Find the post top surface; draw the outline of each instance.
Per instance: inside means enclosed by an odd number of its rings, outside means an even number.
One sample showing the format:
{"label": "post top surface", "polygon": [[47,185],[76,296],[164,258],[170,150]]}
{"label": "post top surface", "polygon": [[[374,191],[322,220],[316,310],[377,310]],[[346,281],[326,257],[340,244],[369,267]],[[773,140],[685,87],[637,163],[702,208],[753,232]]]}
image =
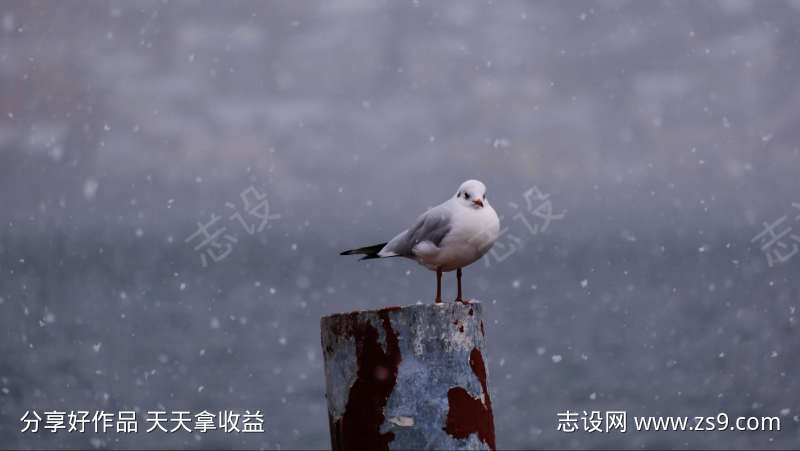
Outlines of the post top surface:
{"label": "post top surface", "polygon": [[377,309],[335,313],[323,316],[321,320],[334,320],[341,317],[350,317],[354,315],[371,314],[377,314],[385,312],[411,311],[428,309],[429,308],[439,308],[443,309],[468,308],[476,307],[481,310],[482,303],[477,300],[471,300],[465,303],[459,302],[425,303],[421,304],[414,304],[403,306],[390,306]]}

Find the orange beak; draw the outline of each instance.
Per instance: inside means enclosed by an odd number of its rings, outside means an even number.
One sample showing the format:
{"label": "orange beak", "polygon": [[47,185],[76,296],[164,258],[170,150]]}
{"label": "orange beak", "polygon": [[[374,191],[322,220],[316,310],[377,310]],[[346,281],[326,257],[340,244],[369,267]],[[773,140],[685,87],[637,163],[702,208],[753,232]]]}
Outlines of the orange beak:
{"label": "orange beak", "polygon": [[473,201],[473,203],[480,206],[481,207],[485,206],[484,205],[481,199],[477,199]]}

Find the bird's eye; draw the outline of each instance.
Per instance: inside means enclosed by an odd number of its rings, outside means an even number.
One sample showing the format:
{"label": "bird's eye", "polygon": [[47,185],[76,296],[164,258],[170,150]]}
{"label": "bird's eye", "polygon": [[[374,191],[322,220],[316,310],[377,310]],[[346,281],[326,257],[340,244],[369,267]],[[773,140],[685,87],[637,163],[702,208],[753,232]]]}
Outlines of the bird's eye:
{"label": "bird's eye", "polygon": [[486,200],[486,194],[484,194],[483,197],[484,200]]}
{"label": "bird's eye", "polygon": [[464,197],[465,195],[465,199],[469,199],[470,197],[469,193],[466,193],[465,191]]}

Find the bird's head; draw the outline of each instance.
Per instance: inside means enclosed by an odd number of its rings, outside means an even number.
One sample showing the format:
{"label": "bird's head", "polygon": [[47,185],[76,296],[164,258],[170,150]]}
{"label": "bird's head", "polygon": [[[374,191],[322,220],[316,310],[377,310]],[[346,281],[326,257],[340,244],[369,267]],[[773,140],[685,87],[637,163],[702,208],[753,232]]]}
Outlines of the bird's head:
{"label": "bird's head", "polygon": [[488,201],[486,197],[486,186],[480,181],[472,179],[461,184],[456,194],[457,201],[465,206],[477,209],[483,208],[486,205],[488,205]]}

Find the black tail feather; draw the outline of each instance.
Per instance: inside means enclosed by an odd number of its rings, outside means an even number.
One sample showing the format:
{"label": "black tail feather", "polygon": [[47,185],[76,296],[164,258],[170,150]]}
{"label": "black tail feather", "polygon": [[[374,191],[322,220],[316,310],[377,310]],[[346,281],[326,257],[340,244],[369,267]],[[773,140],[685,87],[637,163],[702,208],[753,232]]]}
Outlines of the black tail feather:
{"label": "black tail feather", "polygon": [[340,255],[346,255],[363,254],[364,256],[360,260],[379,258],[378,253],[387,243],[378,244],[355,249],[347,250],[340,253]]}

